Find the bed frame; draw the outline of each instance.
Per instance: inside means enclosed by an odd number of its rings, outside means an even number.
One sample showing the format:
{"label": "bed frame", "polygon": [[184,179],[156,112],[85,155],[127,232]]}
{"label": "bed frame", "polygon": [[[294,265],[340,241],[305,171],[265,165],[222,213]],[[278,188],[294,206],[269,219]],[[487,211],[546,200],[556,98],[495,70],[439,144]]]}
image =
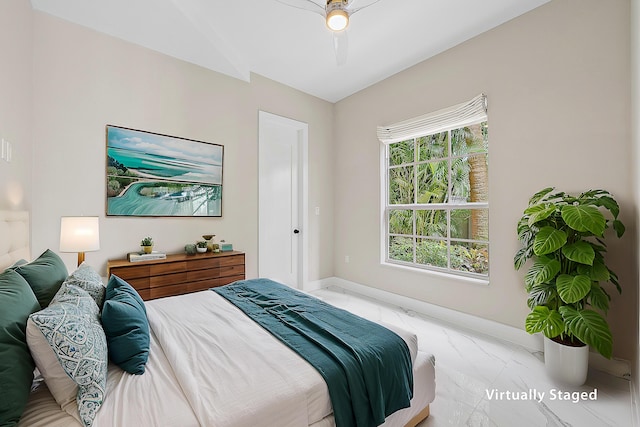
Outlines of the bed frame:
{"label": "bed frame", "polygon": [[425,408],[412,418],[405,426],[406,427],[415,427],[420,423],[428,418],[430,414],[430,407],[428,403]]}
{"label": "bed frame", "polygon": [[0,271],[21,259],[31,260],[30,251],[29,231],[30,227],[29,218],[29,212],[25,211],[16,211],[0,210],[0,240]]}

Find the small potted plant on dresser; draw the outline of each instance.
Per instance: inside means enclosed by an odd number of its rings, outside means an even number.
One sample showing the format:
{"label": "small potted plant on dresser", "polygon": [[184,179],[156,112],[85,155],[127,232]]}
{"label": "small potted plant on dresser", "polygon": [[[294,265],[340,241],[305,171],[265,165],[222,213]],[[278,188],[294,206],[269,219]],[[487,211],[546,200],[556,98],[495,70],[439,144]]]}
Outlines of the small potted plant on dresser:
{"label": "small potted plant on dresser", "polygon": [[575,196],[561,192],[554,192],[554,188],[547,188],[532,196],[527,207],[518,223],[517,231],[522,247],[514,257],[515,268],[520,270],[530,258],[533,262],[524,277],[525,288],[529,295],[527,303],[531,311],[525,322],[525,329],[530,334],[542,332],[544,337],[545,368],[550,377],[564,384],[575,386],[584,384],[587,375],[589,346],[607,358],[611,358],[613,342],[609,326],[604,316],[609,308],[610,295],[603,285],[609,283],[621,294],[621,288],[617,276],[605,263],[604,255],[606,251],[605,231],[612,228],[619,239],[626,229],[618,219],[619,205],[608,192],[603,190],[591,190]]}
{"label": "small potted plant on dresser", "polygon": [[208,242],[206,241],[198,241],[196,244],[196,249],[198,253],[203,253],[207,252],[208,248]]}
{"label": "small potted plant on dresser", "polygon": [[150,237],[146,237],[141,240],[141,243],[140,243],[144,253],[152,253],[153,249],[153,239]]}

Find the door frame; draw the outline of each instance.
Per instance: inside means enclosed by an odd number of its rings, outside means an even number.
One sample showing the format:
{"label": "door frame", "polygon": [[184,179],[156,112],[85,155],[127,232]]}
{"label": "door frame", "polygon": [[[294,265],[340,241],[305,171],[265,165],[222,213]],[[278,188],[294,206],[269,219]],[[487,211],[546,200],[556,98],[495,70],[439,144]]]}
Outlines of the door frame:
{"label": "door frame", "polygon": [[269,250],[268,245],[261,246],[264,239],[260,224],[260,213],[262,209],[262,203],[266,203],[260,196],[260,189],[264,184],[260,165],[267,142],[262,134],[261,129],[262,124],[267,123],[296,130],[298,138],[298,215],[300,234],[298,247],[297,286],[300,290],[305,288],[308,278],[308,209],[308,124],[300,121],[259,110],[258,119],[258,273],[260,277],[260,250]]}

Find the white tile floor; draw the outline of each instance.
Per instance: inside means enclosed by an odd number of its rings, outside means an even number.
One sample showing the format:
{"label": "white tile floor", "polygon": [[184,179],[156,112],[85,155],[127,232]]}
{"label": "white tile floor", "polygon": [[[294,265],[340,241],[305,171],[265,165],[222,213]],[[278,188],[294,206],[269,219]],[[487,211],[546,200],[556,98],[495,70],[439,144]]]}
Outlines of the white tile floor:
{"label": "white tile floor", "polygon": [[[420,350],[434,354],[436,359],[436,399],[431,405],[431,416],[418,427],[468,426],[517,427],[565,426],[586,427],[632,427],[630,383],[626,380],[594,370],[590,371],[586,384],[577,390],[593,393],[597,389],[597,400],[589,400],[576,403],[570,400],[559,400],[557,390],[574,391],[562,389],[549,380],[544,372],[543,355],[539,352],[532,352],[520,346],[475,333],[461,330],[432,318],[417,314],[336,288],[331,288],[312,292],[318,297],[332,304],[374,321],[382,321],[397,325],[417,333]],[[533,390],[546,395],[539,402],[535,400],[508,400],[505,393],[502,400],[489,396],[492,390],[512,393]]]}

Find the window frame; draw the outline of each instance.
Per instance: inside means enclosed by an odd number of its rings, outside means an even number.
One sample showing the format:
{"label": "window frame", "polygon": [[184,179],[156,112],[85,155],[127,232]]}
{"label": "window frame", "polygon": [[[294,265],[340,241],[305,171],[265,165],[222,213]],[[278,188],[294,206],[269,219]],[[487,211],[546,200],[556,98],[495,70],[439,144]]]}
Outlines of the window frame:
{"label": "window frame", "polygon": [[[486,209],[490,216],[489,200],[478,202],[456,202],[449,198],[450,202],[417,204],[419,181],[417,177],[419,165],[434,162],[446,161],[448,178],[447,195],[451,197],[453,184],[451,179],[453,171],[452,160],[470,157],[468,153],[454,153],[451,148],[452,144],[451,134],[452,130],[488,121],[486,113],[486,98],[481,94],[484,107],[484,114],[473,119],[462,120],[458,123],[451,121],[445,125],[446,129],[439,128],[431,132],[414,131],[408,138],[383,141],[381,137],[381,183],[383,187],[381,193],[381,263],[384,265],[406,267],[420,271],[441,273],[448,277],[457,278],[468,278],[481,283],[488,283],[490,275],[489,263],[486,274],[466,271],[452,268],[452,247],[459,244],[475,243],[486,246],[488,263],[490,258],[490,233],[486,240],[457,237],[453,237],[451,231],[451,215],[454,210]],[[413,166],[413,202],[408,204],[391,204],[389,199],[390,195],[390,171],[394,168]],[[446,212],[446,237],[430,236],[419,234],[416,223],[419,211],[433,211],[441,210]],[[417,247],[419,242],[424,239],[443,241],[446,245],[446,267],[419,263]],[[447,131],[447,151],[446,156],[420,160],[419,143],[420,138]],[[414,145],[413,161],[390,165],[390,145],[397,142],[412,140]],[[412,234],[404,234],[392,233],[390,229],[390,217],[393,210],[411,210]],[[411,239],[412,243],[412,261],[407,261],[390,258],[389,253],[393,236]],[[486,156],[488,162],[489,149],[471,156]],[[406,120],[403,124],[411,122]]]}

